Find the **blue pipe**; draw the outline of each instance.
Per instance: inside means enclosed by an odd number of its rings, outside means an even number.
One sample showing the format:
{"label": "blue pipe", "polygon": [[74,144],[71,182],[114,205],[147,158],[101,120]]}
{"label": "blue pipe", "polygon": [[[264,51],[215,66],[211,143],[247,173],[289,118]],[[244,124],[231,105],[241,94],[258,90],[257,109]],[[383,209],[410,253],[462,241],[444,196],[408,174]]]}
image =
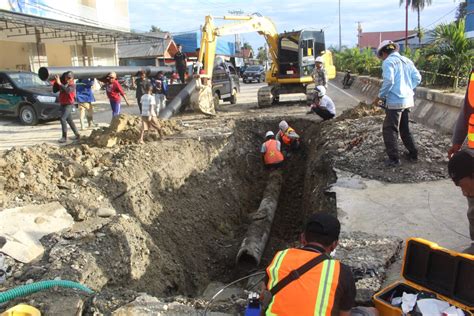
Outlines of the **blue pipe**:
{"label": "blue pipe", "polygon": [[46,280],[20,286],[0,293],[0,303],[3,303],[19,297],[27,296],[34,293],[38,292],[55,287],[74,288],[85,292],[89,294],[95,293],[91,289],[79,283],[67,280]]}

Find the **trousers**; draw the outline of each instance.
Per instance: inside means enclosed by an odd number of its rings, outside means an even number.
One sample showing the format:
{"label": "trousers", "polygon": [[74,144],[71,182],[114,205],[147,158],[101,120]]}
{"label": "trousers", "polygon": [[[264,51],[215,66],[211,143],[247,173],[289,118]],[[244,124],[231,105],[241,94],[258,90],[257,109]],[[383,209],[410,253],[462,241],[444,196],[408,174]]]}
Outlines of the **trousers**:
{"label": "trousers", "polygon": [[72,114],[73,106],[75,105],[70,104],[68,105],[61,105],[60,114],[61,112],[61,118],[60,118],[62,130],[62,137],[66,138],[67,136],[67,126],[68,124],[75,135],[78,135],[78,132],[74,122],[72,118]]}
{"label": "trousers", "polygon": [[409,128],[409,109],[400,109],[398,110],[386,109],[386,115],[383,124],[383,138],[387,154],[390,160],[399,161],[398,136],[399,134],[404,145],[408,151],[410,156],[417,157],[418,152]]}

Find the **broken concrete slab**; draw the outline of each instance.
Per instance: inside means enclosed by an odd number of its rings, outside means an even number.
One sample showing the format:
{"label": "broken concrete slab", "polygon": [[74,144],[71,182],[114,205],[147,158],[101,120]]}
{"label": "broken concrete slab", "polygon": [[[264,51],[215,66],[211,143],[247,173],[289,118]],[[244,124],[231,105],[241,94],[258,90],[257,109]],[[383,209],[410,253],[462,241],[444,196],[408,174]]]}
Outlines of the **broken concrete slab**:
{"label": "broken concrete slab", "polygon": [[0,230],[5,237],[7,241],[0,251],[23,263],[31,262],[42,254],[44,250],[39,240],[46,235],[57,232],[70,227],[74,224],[73,218],[60,203],[56,202],[40,205],[32,205],[4,210],[0,212]]}

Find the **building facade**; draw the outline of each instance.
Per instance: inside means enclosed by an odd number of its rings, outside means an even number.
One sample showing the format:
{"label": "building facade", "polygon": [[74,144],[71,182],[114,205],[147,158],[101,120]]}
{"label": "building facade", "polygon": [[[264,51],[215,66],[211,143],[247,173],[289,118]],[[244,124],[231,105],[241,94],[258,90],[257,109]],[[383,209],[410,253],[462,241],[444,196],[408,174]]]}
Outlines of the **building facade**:
{"label": "building facade", "polygon": [[128,8],[128,0],[69,0],[65,1],[49,0],[0,0],[0,50],[2,54],[0,61],[0,69],[37,71],[41,66],[109,66],[118,65],[117,42],[126,39],[130,40],[135,37],[131,35]]}

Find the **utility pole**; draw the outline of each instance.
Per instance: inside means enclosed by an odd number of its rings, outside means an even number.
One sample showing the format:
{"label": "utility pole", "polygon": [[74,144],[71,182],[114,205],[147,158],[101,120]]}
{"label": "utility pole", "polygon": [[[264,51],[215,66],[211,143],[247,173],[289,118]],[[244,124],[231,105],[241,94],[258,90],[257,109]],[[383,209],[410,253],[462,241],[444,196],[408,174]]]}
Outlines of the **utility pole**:
{"label": "utility pole", "polygon": [[406,52],[408,48],[408,2],[410,1],[406,0],[405,1],[406,20],[405,30],[405,46],[404,51]]}
{"label": "utility pole", "polygon": [[339,0],[339,51],[341,51],[342,47],[341,29],[341,0]]}
{"label": "utility pole", "polygon": [[[237,53],[240,53],[241,49],[241,45],[242,45],[240,37],[240,34],[236,33],[238,34],[235,34],[235,52],[237,56]],[[244,12],[243,11],[239,9],[240,10],[229,10],[228,13],[233,15],[237,15],[239,16],[244,14]]]}

